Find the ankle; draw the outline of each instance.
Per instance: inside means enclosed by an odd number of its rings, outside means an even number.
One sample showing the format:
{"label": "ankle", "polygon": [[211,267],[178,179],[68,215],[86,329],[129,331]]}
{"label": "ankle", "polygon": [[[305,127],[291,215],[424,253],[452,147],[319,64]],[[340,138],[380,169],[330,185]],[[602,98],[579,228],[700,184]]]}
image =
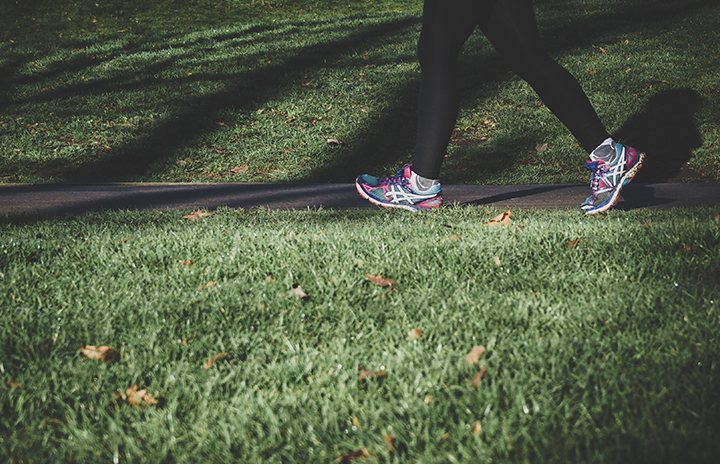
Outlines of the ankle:
{"label": "ankle", "polygon": [[411,187],[414,191],[419,192],[426,192],[440,185],[439,179],[426,178],[417,174],[413,171],[411,171],[410,182]]}

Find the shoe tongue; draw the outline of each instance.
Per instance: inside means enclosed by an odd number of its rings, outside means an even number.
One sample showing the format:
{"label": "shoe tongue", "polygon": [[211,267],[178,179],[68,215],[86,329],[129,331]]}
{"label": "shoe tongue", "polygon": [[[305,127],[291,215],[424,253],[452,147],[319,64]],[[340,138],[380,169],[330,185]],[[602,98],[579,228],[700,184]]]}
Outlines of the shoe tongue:
{"label": "shoe tongue", "polygon": [[403,176],[409,179],[411,178],[412,168],[411,164],[405,164],[407,165],[403,166]]}

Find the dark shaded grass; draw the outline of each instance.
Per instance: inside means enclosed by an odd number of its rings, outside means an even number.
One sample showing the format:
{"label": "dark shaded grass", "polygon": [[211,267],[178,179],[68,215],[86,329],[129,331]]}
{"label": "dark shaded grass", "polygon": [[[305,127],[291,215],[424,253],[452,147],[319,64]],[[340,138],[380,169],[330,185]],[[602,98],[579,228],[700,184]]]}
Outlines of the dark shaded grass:
{"label": "dark shaded grass", "polygon": [[[96,26],[95,36],[66,27],[60,40],[20,34],[14,43],[5,42],[1,50],[5,113],[0,121],[4,135],[0,174],[5,181],[189,180],[260,181],[305,180],[347,181],[362,171],[383,171],[410,157],[413,148],[418,71],[415,59],[419,4],[361,3],[351,7],[307,4],[301,16],[293,16],[301,7],[269,1],[249,7],[229,2],[214,5],[217,16],[188,7],[172,13],[177,17],[176,28],[165,27],[168,13],[149,15],[166,7],[160,3],[122,8],[118,8],[97,20],[142,16],[146,22],[125,27]],[[651,153],[644,180],[717,178],[718,129],[716,122],[718,57],[708,51],[717,40],[718,8],[714,2],[634,1],[538,1],[539,20],[548,49],[579,78],[610,129]],[[573,140],[524,83],[518,82],[478,35],[469,42],[462,60],[466,90],[462,113],[445,166],[446,181],[500,183],[541,182],[578,182],[586,177],[581,168],[583,157]],[[17,8],[15,20],[23,25],[31,11]],[[345,143],[337,148],[324,144],[327,137],[341,138]],[[47,25],[65,2],[40,19]],[[540,154],[533,149],[537,143],[549,143],[549,150]],[[246,164],[247,172],[232,175],[231,167]]]}

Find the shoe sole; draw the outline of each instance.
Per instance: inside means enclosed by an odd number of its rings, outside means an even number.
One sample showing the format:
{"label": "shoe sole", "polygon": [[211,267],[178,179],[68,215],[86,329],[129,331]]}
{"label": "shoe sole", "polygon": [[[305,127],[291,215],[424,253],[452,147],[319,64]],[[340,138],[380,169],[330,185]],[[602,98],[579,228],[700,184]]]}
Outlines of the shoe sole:
{"label": "shoe sole", "polygon": [[356,189],[361,197],[367,200],[372,204],[378,206],[388,209],[402,209],[413,212],[418,213],[416,212],[426,211],[434,208],[427,209],[406,205],[387,203],[382,202],[368,195],[356,180],[355,185]]}
{"label": "shoe sole", "polygon": [[613,194],[608,202],[599,208],[590,210],[585,210],[585,214],[596,214],[604,212],[613,207],[618,201],[621,190],[627,184],[631,182],[643,164],[645,157],[645,153],[640,152],[638,161],[622,178],[618,186],[613,193]]}

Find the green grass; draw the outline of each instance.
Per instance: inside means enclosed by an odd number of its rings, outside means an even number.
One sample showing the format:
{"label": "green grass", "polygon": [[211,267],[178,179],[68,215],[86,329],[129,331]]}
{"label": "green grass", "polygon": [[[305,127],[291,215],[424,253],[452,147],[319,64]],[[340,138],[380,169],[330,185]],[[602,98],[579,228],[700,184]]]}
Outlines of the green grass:
{"label": "green grass", "polygon": [[[6,5],[0,23],[0,182],[137,181],[349,181],[360,172],[386,172],[411,156],[414,142],[415,109],[419,69],[415,55],[421,2],[381,0],[357,2],[307,1],[191,1],[180,7],[170,0],[147,2],[119,0],[94,2],[40,0]],[[548,50],[579,79],[609,129],[650,153],[644,180],[720,179],[720,58],[713,51],[720,47],[720,5],[708,0],[654,2],[647,0],[551,0],[538,3],[538,18]],[[462,59],[465,92],[461,114],[443,170],[444,181],[469,183],[582,182],[587,177],[581,167],[585,154],[526,84],[511,74],[479,34],[470,39]],[[344,141],[339,147],[326,144],[328,137]],[[535,146],[547,142],[548,150],[537,154]]]}
{"label": "green grass", "polygon": [[[192,224],[179,213],[107,213],[0,227],[0,462],[334,462],[336,457],[365,447],[371,455],[367,462],[711,462],[717,455],[720,430],[719,322],[720,210],[631,211],[586,218],[574,212],[514,211],[513,225],[493,228],[482,224],[499,211],[473,207],[454,207],[422,216],[383,211],[251,212],[225,209]],[[162,399],[159,405],[133,409],[113,397],[133,383]],[[83,359],[77,350],[84,344],[108,344],[121,352],[118,363],[107,365]],[[462,359],[475,344],[488,348],[479,366],[467,366]],[[380,288],[365,281],[366,272],[397,279],[395,288]],[[387,371],[385,381],[358,382],[358,368]],[[470,380],[481,366],[489,369],[478,390],[471,389]],[[202,362],[221,351],[229,356],[206,371]],[[296,282],[311,296],[303,302],[289,291]],[[407,339],[412,327],[425,331],[418,341]],[[396,452],[387,451],[384,435],[394,436]],[[477,437],[471,430],[479,419],[483,430]]]}

